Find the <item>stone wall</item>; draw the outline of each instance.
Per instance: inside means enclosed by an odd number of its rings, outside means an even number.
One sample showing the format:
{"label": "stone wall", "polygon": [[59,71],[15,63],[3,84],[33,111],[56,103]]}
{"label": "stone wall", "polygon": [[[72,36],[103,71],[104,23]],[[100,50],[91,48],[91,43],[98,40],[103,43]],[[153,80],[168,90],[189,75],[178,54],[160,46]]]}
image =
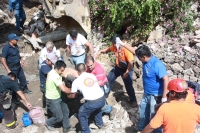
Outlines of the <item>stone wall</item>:
{"label": "stone wall", "polygon": [[[195,43],[190,40],[189,41],[189,37],[184,39],[186,40],[188,39],[187,43],[181,43],[181,38],[176,41],[169,40],[165,43],[151,43],[147,44],[150,48],[153,54],[161,60],[165,65],[170,79],[181,78],[191,81],[200,83],[200,47],[199,43]],[[133,79],[135,81],[134,86],[139,89],[142,89],[142,63],[136,58],[134,66],[134,70]],[[188,45],[192,45],[191,47]]]}

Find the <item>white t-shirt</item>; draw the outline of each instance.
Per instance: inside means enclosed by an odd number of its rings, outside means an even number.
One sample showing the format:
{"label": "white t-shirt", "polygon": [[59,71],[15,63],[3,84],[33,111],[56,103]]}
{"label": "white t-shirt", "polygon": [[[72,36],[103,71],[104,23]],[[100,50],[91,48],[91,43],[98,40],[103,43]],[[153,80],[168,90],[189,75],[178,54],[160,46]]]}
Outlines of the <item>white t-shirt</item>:
{"label": "white t-shirt", "polygon": [[81,55],[85,53],[85,50],[84,45],[85,45],[87,41],[85,37],[82,35],[78,33],[77,37],[75,41],[71,38],[69,34],[67,35],[66,40],[66,45],[69,45],[71,48],[71,55],[77,56]]}
{"label": "white t-shirt", "polygon": [[72,84],[71,92],[73,93],[77,92],[78,89],[81,93],[82,91],[83,96],[85,100],[95,100],[102,97],[104,94],[103,90],[102,90],[98,84],[96,77],[93,74],[84,72],[85,73],[82,73],[77,79],[76,78]]}

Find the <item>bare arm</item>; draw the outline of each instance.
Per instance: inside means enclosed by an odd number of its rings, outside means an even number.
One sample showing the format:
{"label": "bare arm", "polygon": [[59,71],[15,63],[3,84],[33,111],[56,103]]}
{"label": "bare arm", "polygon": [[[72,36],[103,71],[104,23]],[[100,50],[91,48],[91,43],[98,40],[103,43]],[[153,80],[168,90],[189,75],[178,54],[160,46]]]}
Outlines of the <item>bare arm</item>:
{"label": "bare arm", "polygon": [[68,98],[75,98],[76,94],[77,93],[70,93],[72,94],[68,95]]}
{"label": "bare arm", "polygon": [[8,74],[9,73],[11,72],[7,65],[6,60],[4,57],[1,57],[1,62],[6,70]]}
{"label": "bare arm", "polygon": [[168,93],[168,89],[167,88],[169,80],[168,76],[167,75],[162,78],[164,82],[164,89],[162,98],[167,98],[166,94]]}
{"label": "bare arm", "polygon": [[107,48],[100,50],[95,56],[95,58],[99,58],[98,57],[101,53],[105,54],[106,53],[111,52],[110,49],[111,48]]}
{"label": "bare arm", "polygon": [[92,57],[93,55],[94,57],[94,50],[92,44],[88,42],[86,42],[85,45],[88,46]]}
{"label": "bare arm", "polygon": [[58,86],[60,89],[62,91],[67,94],[70,94],[71,92],[71,90],[63,84],[62,84]]}
{"label": "bare arm", "polygon": [[133,60],[128,62],[128,66],[126,71],[123,75],[124,80],[126,78],[127,78],[128,75],[133,66]]}
{"label": "bare arm", "polygon": [[152,128],[150,124],[148,124],[141,133],[150,133],[155,129],[153,128]]}
{"label": "bare arm", "polygon": [[69,57],[71,52],[71,49],[69,45],[67,45],[66,49],[66,53],[67,57]]}
{"label": "bare arm", "polygon": [[128,50],[133,54],[135,55],[135,51],[136,49],[128,44],[124,44],[124,47]]}
{"label": "bare arm", "polygon": [[21,92],[23,91],[17,91],[16,93],[18,94],[25,103],[27,108],[30,110],[32,108],[31,104],[27,101],[27,99],[23,93]]}

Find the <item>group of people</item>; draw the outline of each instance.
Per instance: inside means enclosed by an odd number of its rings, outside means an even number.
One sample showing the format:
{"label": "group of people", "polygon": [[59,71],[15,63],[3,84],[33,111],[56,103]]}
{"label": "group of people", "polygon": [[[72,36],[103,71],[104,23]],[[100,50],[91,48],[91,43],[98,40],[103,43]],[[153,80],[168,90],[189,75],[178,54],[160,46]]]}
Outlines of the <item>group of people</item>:
{"label": "group of people", "polygon": [[[46,127],[50,130],[55,130],[54,128],[56,124],[62,122],[63,126],[63,132],[67,132],[77,130],[71,126],[69,120],[69,109],[67,105],[63,100],[61,96],[63,94],[69,98],[75,98],[81,93],[85,101],[83,105],[79,108],[78,115],[82,133],[89,133],[88,119],[92,113],[94,115],[95,123],[99,128],[103,128],[104,124],[102,118],[102,113],[109,114],[111,120],[114,119],[117,110],[106,103],[106,99],[108,96],[110,91],[113,87],[115,81],[120,75],[124,83],[127,93],[129,97],[128,102],[134,108],[138,107],[138,103],[133,86],[132,87],[133,82],[132,78],[134,58],[138,58],[142,63],[142,75],[144,91],[139,107],[140,117],[139,115],[138,131],[144,133],[148,133],[152,132],[159,133],[163,132],[168,133],[175,132],[179,133],[188,132],[194,132],[196,122],[200,123],[200,107],[194,103],[194,91],[189,91],[188,83],[181,79],[175,79],[170,81],[167,75],[167,71],[164,64],[155,56],[151,52],[148,46],[142,45],[136,49],[132,47],[123,40],[119,34],[117,34],[111,38],[112,45],[105,49],[100,50],[95,56],[94,54],[93,47],[84,36],[78,33],[76,29],[71,29],[66,38],[66,52],[67,56],[71,56],[76,69],[68,68],[62,59],[59,51],[55,47],[52,41],[48,41],[45,47],[41,52],[39,59],[40,89],[43,94],[43,107],[51,112],[51,117],[46,120]],[[23,93],[31,94],[33,92],[28,89],[25,75],[23,70],[24,62],[19,53],[19,49],[17,45],[19,38],[16,34],[12,33],[8,37],[8,42],[2,49],[1,61],[8,74],[8,75],[0,75],[0,99],[0,109],[3,113],[6,127],[13,128],[17,125],[13,113],[14,110],[11,107],[11,103],[19,103],[17,95],[24,101],[28,109],[32,108],[31,104],[30,104]],[[103,68],[96,60],[101,53],[113,52],[115,55],[115,65],[107,77]],[[10,0],[10,10],[15,12],[16,14],[25,12],[20,7],[20,2],[14,2]],[[65,82],[68,78],[72,79],[73,76],[73,79],[70,88]],[[85,50],[85,46],[89,47],[90,54],[88,57]],[[8,99],[6,96],[8,91],[12,96],[12,100]],[[17,29],[20,30],[21,23],[17,20]],[[20,86],[18,86],[18,80],[19,80]]]}

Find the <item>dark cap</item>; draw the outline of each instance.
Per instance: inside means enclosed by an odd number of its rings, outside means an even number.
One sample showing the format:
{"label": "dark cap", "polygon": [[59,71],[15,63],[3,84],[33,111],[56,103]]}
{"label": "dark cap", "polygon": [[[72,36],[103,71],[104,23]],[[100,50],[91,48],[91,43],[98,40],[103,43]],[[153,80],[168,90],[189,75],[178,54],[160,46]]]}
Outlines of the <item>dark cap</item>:
{"label": "dark cap", "polygon": [[8,41],[15,40],[19,40],[20,37],[13,33],[12,33],[8,35]]}

